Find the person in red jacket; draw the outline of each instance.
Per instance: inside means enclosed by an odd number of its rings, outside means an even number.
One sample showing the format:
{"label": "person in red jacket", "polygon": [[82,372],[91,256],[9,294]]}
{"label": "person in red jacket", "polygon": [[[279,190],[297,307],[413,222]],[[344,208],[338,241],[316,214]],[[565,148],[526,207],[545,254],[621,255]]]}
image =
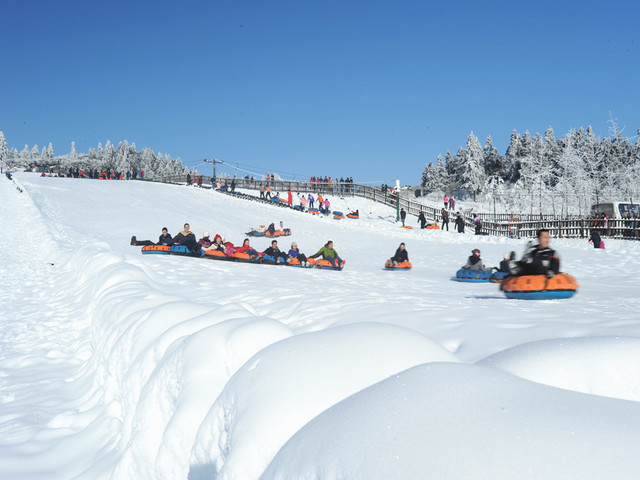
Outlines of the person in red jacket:
{"label": "person in red jacket", "polygon": [[259,253],[254,249],[250,246],[250,242],[248,238],[245,238],[242,246],[236,248],[236,251],[242,253],[247,253],[252,261],[257,261],[259,258]]}

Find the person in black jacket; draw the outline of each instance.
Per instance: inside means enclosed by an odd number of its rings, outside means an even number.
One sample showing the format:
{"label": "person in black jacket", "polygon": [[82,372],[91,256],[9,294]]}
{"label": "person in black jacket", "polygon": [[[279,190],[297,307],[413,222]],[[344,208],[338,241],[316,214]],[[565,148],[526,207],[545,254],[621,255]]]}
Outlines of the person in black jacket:
{"label": "person in black jacket", "polygon": [[455,222],[456,230],[457,228],[458,233],[464,233],[465,224],[464,219],[458,211],[457,216]]}
{"label": "person in black jacket", "polygon": [[287,263],[287,254],[281,251],[278,247],[277,240],[273,240],[270,247],[269,247],[262,253],[273,257],[276,263]]}
{"label": "person in black jacket", "polygon": [[516,253],[513,251],[509,252],[504,252],[504,256],[502,261],[500,261],[498,271],[508,273],[510,272],[510,261],[515,261]]}
{"label": "person in black jacket", "polygon": [[408,253],[405,247],[405,243],[401,243],[397,250],[396,250],[395,254],[390,260],[392,263],[394,267],[398,265],[398,263],[404,262],[408,262],[409,261],[408,257]]}
{"label": "person in black jacket", "polygon": [[418,218],[418,223],[420,223],[420,227],[421,229],[425,229],[427,222],[424,212],[420,211]]}
{"label": "person in black jacket", "polygon": [[187,222],[184,225],[184,230],[178,233],[172,240],[167,243],[167,245],[183,245],[187,247],[191,251],[198,251],[197,241],[194,233],[190,231],[190,226]]}
{"label": "person in black jacket", "polygon": [[402,209],[401,207],[400,214],[400,218],[403,226],[405,226],[406,214],[407,214],[403,207]]}
{"label": "person in black jacket", "polygon": [[560,263],[555,251],[550,248],[550,237],[549,230],[545,229],[540,229],[537,233],[538,244],[528,249],[518,263],[514,262],[510,270],[512,275],[539,275],[543,274],[550,278],[559,273]]}
{"label": "person in black jacket", "polygon": [[602,244],[601,246],[602,241],[599,233],[597,230],[593,230],[590,235],[589,242],[593,243],[594,248],[598,249],[602,247]]}
{"label": "person in black jacket", "polygon": [[136,236],[132,236],[130,244],[136,246],[159,245],[167,245],[172,240],[172,236],[168,232],[167,226],[162,228],[162,233],[159,237],[157,244],[149,240],[137,240]]}

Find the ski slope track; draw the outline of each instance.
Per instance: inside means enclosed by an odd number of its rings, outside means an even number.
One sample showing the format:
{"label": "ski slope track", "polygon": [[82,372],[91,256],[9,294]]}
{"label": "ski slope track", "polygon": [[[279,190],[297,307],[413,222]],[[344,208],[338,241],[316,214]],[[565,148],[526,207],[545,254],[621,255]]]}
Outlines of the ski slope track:
{"label": "ski slope track", "polygon": [[[333,210],[360,210],[360,220],[318,217],[192,187],[136,181],[101,181],[42,177],[18,172],[12,181],[0,176],[0,214],[3,237],[0,249],[0,478],[25,479],[405,479],[409,478],[490,479],[636,479],[640,466],[640,244],[608,239],[606,251],[595,250],[583,239],[552,239],[564,271],[576,277],[581,289],[569,300],[523,301],[506,299],[495,284],[460,283],[451,280],[473,248],[481,248],[484,265],[497,265],[505,251],[523,252],[525,241],[440,231],[399,228],[394,209],[362,199],[329,197]],[[294,233],[277,241],[284,251],[295,240],[304,254],[313,254],[330,238],[347,266],[341,271],[293,268],[164,255],[142,255],[129,238],[156,240],[163,225],[175,236],[186,221],[199,239],[205,230],[240,245],[250,227],[281,221]],[[390,272],[382,268],[401,242],[405,242],[413,270]],[[255,249],[264,250],[272,239],[250,238]]]}

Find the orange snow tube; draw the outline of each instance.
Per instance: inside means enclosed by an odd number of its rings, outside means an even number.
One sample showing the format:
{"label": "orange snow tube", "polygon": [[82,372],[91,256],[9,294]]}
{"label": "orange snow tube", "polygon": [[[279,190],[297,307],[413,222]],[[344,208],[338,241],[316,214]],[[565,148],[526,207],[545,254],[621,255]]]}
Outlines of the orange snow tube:
{"label": "orange snow tube", "polygon": [[430,225],[426,226],[426,229],[439,229],[439,226],[437,225]]}
{"label": "orange snow tube", "polygon": [[395,266],[394,267],[393,262],[389,261],[388,260],[385,264],[385,269],[392,270],[403,269],[407,269],[407,270],[412,268],[412,263],[407,261],[408,262],[400,262]]}
{"label": "orange snow tube", "polygon": [[171,247],[167,245],[148,245],[142,247],[141,252],[144,254],[168,254],[170,250]]}
{"label": "orange snow tube", "polygon": [[525,299],[556,299],[569,298],[574,295],[579,287],[574,277],[568,274],[560,273],[548,279],[545,275],[526,275],[514,277],[508,277],[500,284],[500,288],[508,298]]}
{"label": "orange snow tube", "polygon": [[411,226],[403,226],[400,228],[402,228],[410,230],[414,228]]}

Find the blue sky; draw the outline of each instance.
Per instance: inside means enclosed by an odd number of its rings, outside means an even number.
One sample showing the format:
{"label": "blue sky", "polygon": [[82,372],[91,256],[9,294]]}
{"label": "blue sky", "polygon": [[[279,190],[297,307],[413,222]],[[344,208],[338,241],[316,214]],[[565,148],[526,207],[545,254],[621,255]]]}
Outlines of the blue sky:
{"label": "blue sky", "polygon": [[640,2],[535,2],[323,1],[267,1],[122,2],[5,0],[0,7],[0,126],[10,147],[53,145],[56,155],[68,152],[73,140],[81,153],[104,142],[125,140],[176,157],[208,174],[201,159],[215,157],[254,171],[275,171],[288,178],[314,175],[353,176],[356,181],[417,183],[425,164],[464,145],[471,130],[484,142],[489,134],[503,154],[513,129],[541,133],[551,124],[559,138],[570,130],[591,125],[598,136],[607,136],[610,110],[631,138],[640,126]]}

